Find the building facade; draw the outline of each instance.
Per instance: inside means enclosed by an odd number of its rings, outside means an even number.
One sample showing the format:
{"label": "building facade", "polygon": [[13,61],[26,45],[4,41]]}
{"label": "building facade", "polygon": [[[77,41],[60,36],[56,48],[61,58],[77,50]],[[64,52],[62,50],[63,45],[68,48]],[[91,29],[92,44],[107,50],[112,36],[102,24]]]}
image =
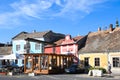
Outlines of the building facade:
{"label": "building facade", "polygon": [[113,27],[112,23],[111,25],[110,23],[110,28],[107,30],[100,30],[97,32],[93,32],[89,33],[87,37],[86,38],[85,46],[80,49],[79,52],[79,57],[82,62],[83,60],[82,65],[83,63],[86,68],[91,67],[99,67],[97,68],[101,67],[106,69],[107,71],[108,69],[108,62],[110,62],[111,66],[112,73],[115,74],[117,73],[118,74],[119,69],[120,71],[120,36],[119,38],[120,32],[120,28],[118,26],[114,28]]}
{"label": "building facade", "polygon": [[5,45],[1,45],[0,48],[0,67],[8,65],[11,65],[13,60],[14,59],[17,57],[13,54],[12,53],[12,45],[10,44],[3,44]]}
{"label": "building facade", "polygon": [[48,54],[61,54],[61,46],[60,48],[62,41],[65,39],[61,39],[59,40],[55,42],[54,41],[54,45],[46,45],[44,49],[44,52]]}
{"label": "building facade", "polygon": [[43,53],[44,51],[44,45],[46,45],[44,42],[44,41],[50,43],[51,43],[59,39],[64,38],[64,35],[59,33],[55,33],[51,31],[45,31],[43,32],[34,32],[32,33],[22,32],[15,36],[12,40],[13,45],[12,47],[13,53],[17,55],[18,56],[16,61],[15,59],[15,65],[22,66],[24,65],[24,58],[23,54],[30,54],[39,53]]}
{"label": "building facade", "polygon": [[83,41],[83,36],[78,36],[73,38],[72,39],[70,35],[66,35],[64,39],[59,40],[54,43],[57,44],[53,46],[51,45],[47,45],[45,48],[45,53],[49,53],[49,52],[53,54],[53,53],[58,54],[71,55],[75,56],[77,58],[73,60],[76,60],[73,62],[78,62],[78,52],[79,48],[81,45]]}

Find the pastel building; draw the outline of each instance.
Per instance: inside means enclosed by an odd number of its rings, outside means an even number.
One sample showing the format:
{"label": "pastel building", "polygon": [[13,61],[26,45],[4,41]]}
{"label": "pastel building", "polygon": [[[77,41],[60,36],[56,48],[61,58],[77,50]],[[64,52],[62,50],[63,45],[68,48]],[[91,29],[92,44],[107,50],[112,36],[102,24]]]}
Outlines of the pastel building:
{"label": "pastel building", "polygon": [[116,21],[116,27],[114,27],[114,29],[112,24],[110,24],[109,29],[105,30],[100,30],[99,28],[97,32],[93,32],[89,33],[87,37],[86,38],[85,46],[80,49],[79,52],[79,57],[82,62],[83,60],[84,67],[88,68],[91,67],[96,67],[100,68],[101,67],[106,69],[107,71],[108,69],[108,62],[110,62],[111,66],[111,70],[113,74],[118,74],[119,76],[120,72],[120,28],[118,24],[118,21]]}
{"label": "pastel building", "polygon": [[44,53],[44,45],[46,45],[45,42],[48,43],[53,43],[53,42],[62,38],[64,38],[64,35],[59,33],[55,33],[51,31],[37,32],[35,31],[31,33],[26,32],[22,32],[17,35],[16,36],[12,38],[12,44],[13,44],[12,48],[13,54],[16,54],[17,58],[14,62],[14,65],[23,66],[24,62],[24,58],[23,54],[32,54],[37,53],[39,54]]}
{"label": "pastel building", "polygon": [[12,45],[10,44],[1,44],[0,42],[0,67],[8,65],[11,65],[12,64],[12,60],[16,58],[14,54],[12,54]]}
{"label": "pastel building", "polygon": [[73,38],[72,39],[71,35],[66,35],[64,39],[61,39],[53,43],[57,45],[52,46],[54,45],[49,45],[45,46],[45,53],[49,53],[50,52],[52,54],[59,54],[70,55],[74,55],[78,60],[78,51],[81,46],[82,46],[82,42],[84,42],[84,40],[83,36],[77,36]]}

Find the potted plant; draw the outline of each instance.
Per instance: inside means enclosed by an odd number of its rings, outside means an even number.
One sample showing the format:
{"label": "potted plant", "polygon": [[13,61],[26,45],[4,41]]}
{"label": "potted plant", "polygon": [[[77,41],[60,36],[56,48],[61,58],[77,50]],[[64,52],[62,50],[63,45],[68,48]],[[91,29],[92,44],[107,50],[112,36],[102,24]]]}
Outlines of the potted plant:
{"label": "potted plant", "polygon": [[96,67],[91,67],[90,66],[88,75],[91,76],[103,76],[103,73],[106,73],[106,69],[100,67],[99,69],[99,67],[95,68]]}

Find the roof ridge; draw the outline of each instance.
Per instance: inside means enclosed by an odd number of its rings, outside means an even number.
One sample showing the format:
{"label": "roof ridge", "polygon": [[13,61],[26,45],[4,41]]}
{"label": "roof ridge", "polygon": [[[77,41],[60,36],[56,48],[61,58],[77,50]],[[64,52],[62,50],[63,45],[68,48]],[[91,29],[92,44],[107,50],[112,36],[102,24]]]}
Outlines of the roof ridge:
{"label": "roof ridge", "polygon": [[30,34],[38,33],[42,33],[46,32],[46,33],[51,31],[52,30],[49,30],[45,31],[35,32],[27,33]]}

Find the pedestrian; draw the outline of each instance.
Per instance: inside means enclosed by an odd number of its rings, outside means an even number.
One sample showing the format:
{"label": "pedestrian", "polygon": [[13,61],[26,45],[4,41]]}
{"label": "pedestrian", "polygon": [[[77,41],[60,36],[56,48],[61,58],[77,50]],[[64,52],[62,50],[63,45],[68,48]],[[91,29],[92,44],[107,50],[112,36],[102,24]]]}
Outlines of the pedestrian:
{"label": "pedestrian", "polygon": [[108,64],[108,74],[109,74],[113,73],[111,71],[111,65],[109,61]]}

